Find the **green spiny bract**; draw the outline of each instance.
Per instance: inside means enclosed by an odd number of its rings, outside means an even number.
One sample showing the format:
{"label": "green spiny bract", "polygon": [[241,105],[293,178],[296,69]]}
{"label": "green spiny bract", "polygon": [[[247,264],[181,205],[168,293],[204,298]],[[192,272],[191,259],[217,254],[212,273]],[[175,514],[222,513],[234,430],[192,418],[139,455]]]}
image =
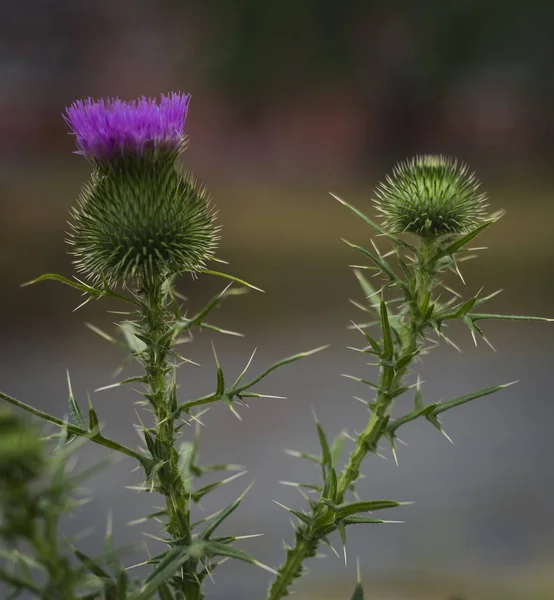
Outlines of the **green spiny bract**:
{"label": "green spiny bract", "polygon": [[72,210],[72,222],[68,242],[74,246],[75,263],[78,271],[86,275],[96,283],[104,281],[110,285],[125,284],[131,280],[141,282],[162,281],[176,274],[187,271],[194,272],[203,267],[215,250],[218,230],[207,190],[198,184],[189,172],[181,173],[176,168],[174,154],[120,158],[112,161],[95,163],[91,180],[82,187],[77,208]]}
{"label": "green spiny bract", "polygon": [[387,176],[386,181],[377,185],[375,202],[384,219],[386,229],[393,233],[410,232],[426,237],[435,237],[448,234],[458,234],[465,233],[485,220],[486,194],[479,192],[480,183],[464,164],[460,164],[454,159],[442,156],[424,155],[400,163],[394,168],[392,176]]}

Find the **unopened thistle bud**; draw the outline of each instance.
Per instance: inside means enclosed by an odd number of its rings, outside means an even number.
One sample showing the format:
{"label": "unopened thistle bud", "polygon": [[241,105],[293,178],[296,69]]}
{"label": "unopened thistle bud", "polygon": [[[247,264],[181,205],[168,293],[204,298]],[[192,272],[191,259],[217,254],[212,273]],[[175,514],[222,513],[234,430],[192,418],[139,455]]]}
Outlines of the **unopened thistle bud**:
{"label": "unopened thistle bud", "polygon": [[118,99],[77,101],[66,109],[65,119],[76,138],[78,153],[86,157],[93,165],[92,178],[82,188],[76,208],[71,211],[73,219],[68,240],[74,247],[76,269],[97,283],[103,281],[111,285],[164,279],[181,272],[201,269],[214,252],[218,231],[206,188],[197,185],[191,174],[180,172],[176,161],[185,148],[184,128],[190,96],[174,92],[157,100],[144,98],[128,102]]}
{"label": "unopened thistle bud", "polygon": [[18,482],[22,483],[33,479],[39,475],[44,464],[43,447],[41,439],[34,427],[24,422],[17,416],[7,411],[0,411],[0,484],[5,483],[9,485]]}
{"label": "unopened thistle bud", "polygon": [[486,217],[486,195],[479,191],[480,183],[464,164],[458,164],[456,160],[439,155],[423,155],[400,163],[395,167],[391,176],[377,186],[375,202],[384,219],[384,225],[391,233],[410,232],[425,237],[436,237],[448,234],[462,234],[483,222]]}

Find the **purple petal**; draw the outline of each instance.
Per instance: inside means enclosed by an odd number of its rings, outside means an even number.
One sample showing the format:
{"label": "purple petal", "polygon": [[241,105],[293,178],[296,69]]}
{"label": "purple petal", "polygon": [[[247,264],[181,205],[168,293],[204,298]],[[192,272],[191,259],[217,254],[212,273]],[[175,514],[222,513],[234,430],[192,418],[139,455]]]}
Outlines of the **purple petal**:
{"label": "purple petal", "polygon": [[159,103],[155,99],[142,97],[133,101],[124,101],[118,98],[113,98],[94,100],[90,98],[76,101],[67,108],[64,117],[76,139],[79,154],[94,160],[108,160],[125,155],[142,155],[148,150],[162,150],[177,153],[182,146],[184,138],[184,128],[191,94],[171,93],[167,95],[162,94]]}

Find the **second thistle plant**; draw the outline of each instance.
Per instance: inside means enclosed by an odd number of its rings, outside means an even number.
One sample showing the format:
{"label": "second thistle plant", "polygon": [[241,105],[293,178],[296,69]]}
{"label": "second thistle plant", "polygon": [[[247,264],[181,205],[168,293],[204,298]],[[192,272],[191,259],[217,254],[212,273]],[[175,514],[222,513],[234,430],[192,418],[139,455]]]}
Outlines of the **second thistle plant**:
{"label": "second thistle plant", "polygon": [[[479,191],[480,184],[467,167],[450,158],[441,156],[420,156],[397,165],[392,175],[376,187],[377,206],[383,217],[383,225],[378,225],[357,209],[336,196],[337,200],[352,211],[393,247],[384,255],[374,242],[369,250],[356,244],[345,242],[369,260],[369,265],[354,265],[354,272],[365,295],[365,303],[353,302],[369,318],[369,322],[353,325],[364,337],[366,345],[356,350],[372,357],[379,373],[377,380],[346,375],[370,388],[373,398],[366,402],[370,415],[366,428],[355,438],[355,446],[343,468],[339,468],[341,450],[344,443],[343,434],[330,444],[320,424],[316,424],[321,447],[320,457],[297,453],[301,457],[316,460],[322,468],[322,482],[318,485],[298,483],[298,489],[316,489],[318,498],[307,496],[308,509],[303,511],[288,509],[297,519],[294,545],[288,549],[286,558],[269,590],[268,600],[279,600],[287,595],[294,580],[303,574],[305,560],[315,556],[321,543],[330,544],[329,535],[335,531],[339,533],[346,561],[346,530],[350,525],[386,523],[366,513],[401,506],[400,502],[389,500],[361,500],[354,489],[367,453],[377,453],[380,442],[387,441],[396,459],[396,438],[398,429],[410,421],[423,417],[444,434],[438,415],[453,408],[498,391],[510,384],[491,386],[445,402],[425,403],[419,381],[409,382],[412,364],[436,345],[436,338],[456,346],[447,336],[445,330],[449,322],[459,319],[466,324],[476,344],[476,334],[485,338],[480,322],[489,319],[525,320],[549,320],[522,316],[490,314],[479,311],[480,306],[494,295],[482,297],[478,294],[466,299],[445,284],[443,275],[449,270],[461,276],[458,263],[469,257],[469,244],[479,234],[497,220],[500,215],[486,215],[485,195]],[[397,419],[391,413],[394,403],[413,389],[413,407]],[[376,288],[366,275],[368,271],[380,280]],[[355,496],[354,502],[347,499],[350,493]],[[359,585],[354,595],[363,593]]]}

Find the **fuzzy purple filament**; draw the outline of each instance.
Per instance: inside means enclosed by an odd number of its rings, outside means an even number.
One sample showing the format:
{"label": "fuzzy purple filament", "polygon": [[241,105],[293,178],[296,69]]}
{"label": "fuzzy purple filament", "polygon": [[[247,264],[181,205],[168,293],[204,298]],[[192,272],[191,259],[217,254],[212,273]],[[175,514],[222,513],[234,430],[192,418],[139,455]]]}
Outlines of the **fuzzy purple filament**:
{"label": "fuzzy purple filament", "polygon": [[138,156],[143,155],[146,151],[159,150],[178,153],[182,149],[185,137],[184,128],[191,94],[171,93],[167,95],[162,94],[159,104],[155,99],[143,97],[132,101],[124,101],[118,98],[113,98],[94,100],[90,98],[76,101],[67,108],[64,117],[76,138],[77,152],[90,160],[110,160],[119,156],[133,155]]}

